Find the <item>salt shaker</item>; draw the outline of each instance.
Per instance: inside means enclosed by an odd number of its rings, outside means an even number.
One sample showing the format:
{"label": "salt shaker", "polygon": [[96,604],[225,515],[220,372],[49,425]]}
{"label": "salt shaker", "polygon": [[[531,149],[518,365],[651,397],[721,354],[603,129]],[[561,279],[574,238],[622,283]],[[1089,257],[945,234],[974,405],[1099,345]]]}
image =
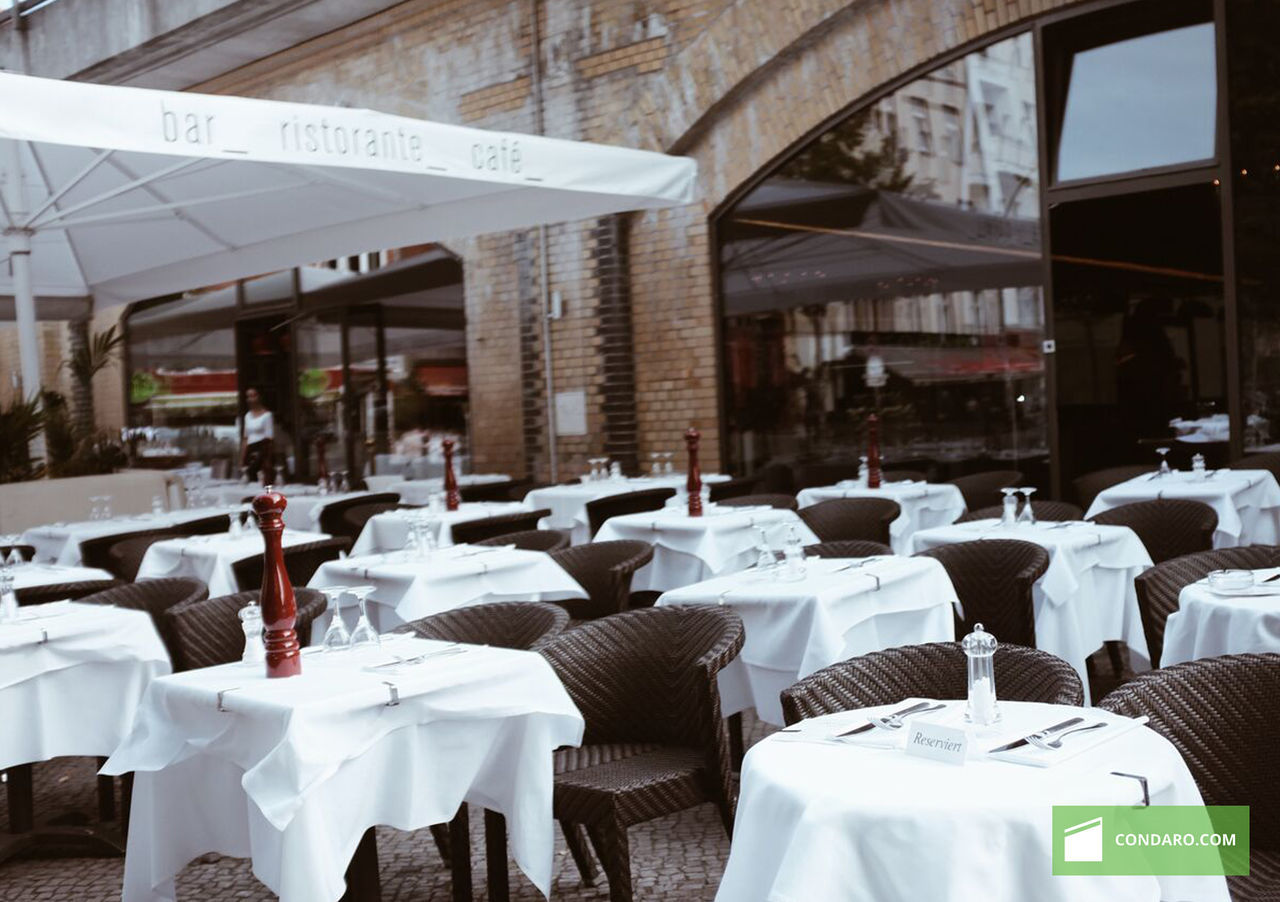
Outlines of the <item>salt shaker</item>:
{"label": "salt shaker", "polygon": [[1192,456],[1192,470],[1195,475],[1200,478],[1206,478],[1206,470],[1205,459],[1203,455],[1198,453]]}
{"label": "salt shaker", "polygon": [[784,548],[784,565],[785,579],[789,581],[798,581],[804,578],[806,570],[804,562],[804,550],[802,541],[794,525],[789,528]]}
{"label": "salt shaker", "polygon": [[978,622],[972,632],[963,639],[961,645],[967,657],[968,683],[968,701],[965,717],[967,721],[976,725],[985,726],[998,722],[1000,718],[995,687],[993,657],[998,644],[993,635],[985,631],[982,624]]}
{"label": "salt shaker", "polygon": [[265,651],[263,643],[263,621],[260,607],[256,604],[249,604],[239,610],[238,615],[242,624],[242,629],[245,635],[245,645],[242,660],[247,663],[262,663],[265,658]]}

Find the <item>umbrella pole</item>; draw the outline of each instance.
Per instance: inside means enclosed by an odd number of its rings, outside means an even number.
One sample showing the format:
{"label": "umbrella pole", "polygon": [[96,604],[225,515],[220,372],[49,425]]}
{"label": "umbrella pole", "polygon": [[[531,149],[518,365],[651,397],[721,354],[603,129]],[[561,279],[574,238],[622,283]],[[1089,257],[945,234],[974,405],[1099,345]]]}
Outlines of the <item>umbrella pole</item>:
{"label": "umbrella pole", "polygon": [[[41,391],[40,356],[30,258],[31,250],[30,230],[11,229],[6,231],[6,243],[13,276],[16,322],[18,333],[23,397],[34,398],[39,404]],[[33,459],[42,459],[45,453],[43,432],[32,441],[29,451]]]}

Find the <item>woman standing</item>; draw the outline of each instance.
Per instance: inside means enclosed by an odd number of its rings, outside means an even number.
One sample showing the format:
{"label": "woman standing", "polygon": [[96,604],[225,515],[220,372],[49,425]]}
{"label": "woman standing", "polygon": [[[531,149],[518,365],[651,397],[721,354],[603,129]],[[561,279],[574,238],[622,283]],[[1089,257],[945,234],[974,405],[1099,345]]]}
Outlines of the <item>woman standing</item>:
{"label": "woman standing", "polygon": [[241,464],[251,481],[256,481],[261,477],[265,484],[270,479],[272,459],[272,446],[274,435],[274,422],[272,413],[264,405],[259,391],[252,387],[246,390],[245,397],[248,408],[242,419],[242,435]]}

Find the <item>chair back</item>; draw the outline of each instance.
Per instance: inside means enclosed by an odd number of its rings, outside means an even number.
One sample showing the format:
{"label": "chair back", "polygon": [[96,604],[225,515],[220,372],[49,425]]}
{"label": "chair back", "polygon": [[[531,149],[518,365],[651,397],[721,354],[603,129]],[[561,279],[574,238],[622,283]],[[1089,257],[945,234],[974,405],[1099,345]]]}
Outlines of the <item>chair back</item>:
{"label": "chair back", "polygon": [[[967,657],[957,641],[897,647],[842,661],[816,672],[780,693],[784,717],[788,726],[804,719],[847,710],[897,703],[907,698],[962,699],[967,697]],[[1000,699],[1080,706],[1084,704],[1084,690],[1079,676],[1071,665],[1054,655],[1028,647],[1001,643],[994,656],[995,681]]]}
{"label": "chair back", "polygon": [[[532,485],[532,480],[505,480],[500,482],[482,483],[462,486],[458,489],[461,502],[503,502],[522,499]],[[519,498],[515,497],[518,493]]]}
{"label": "chair back", "polygon": [[806,546],[804,550],[807,555],[825,558],[859,558],[894,554],[891,547],[883,543],[863,540],[851,540],[849,541],[823,542]]}
{"label": "chair back", "polygon": [[896,501],[884,498],[842,498],[822,501],[799,510],[799,516],[822,542],[859,540],[874,541],[886,545],[890,544],[890,525],[902,512]]}
{"label": "chair back", "polygon": [[497,536],[476,541],[474,545],[492,546],[514,545],[517,549],[525,550],[549,552],[569,547],[571,538],[564,531],[551,529],[531,529]]}
{"label": "chair back", "polygon": [[404,508],[405,506],[395,502],[382,501],[356,504],[344,508],[342,514],[345,536],[357,539],[367,524],[368,520],[377,515],[385,512]]}
{"label": "chair back", "polygon": [[[171,658],[174,671],[178,672],[229,663],[241,660],[245,642],[239,612],[245,605],[258,603],[260,591],[249,591],[202,600],[182,602],[162,613],[161,618],[172,641]],[[300,645],[304,647],[310,645],[311,623],[326,609],[327,601],[323,594],[313,589],[295,588],[296,618],[295,627]]]}
{"label": "chair back", "polygon": [[1244,470],[1249,469],[1270,471],[1280,481],[1280,452],[1266,452],[1244,456],[1233,463],[1231,468]]}
{"label": "chair back", "polygon": [[755,491],[758,481],[756,477],[737,477],[726,481],[709,484],[709,500],[715,504],[729,499],[751,494]]}
{"label": "chair back", "polygon": [[798,488],[794,470],[790,465],[779,462],[767,464],[756,473],[756,491],[768,493],[796,494]]}
{"label": "chair back", "polygon": [[351,534],[349,525],[345,519],[345,511],[356,506],[375,503],[397,503],[400,499],[399,493],[391,492],[364,494],[360,497],[337,500],[325,504],[319,515],[319,530],[334,537],[346,537],[354,541],[358,534]]}
{"label": "chair back", "polygon": [[1098,524],[1126,526],[1136,532],[1155,564],[1199,551],[1207,551],[1213,548],[1213,536],[1218,524],[1218,516],[1212,507],[1201,502],[1182,499],[1158,499],[1127,504],[1097,514],[1089,519]]}
{"label": "chair back", "polygon": [[799,489],[834,485],[844,480],[857,479],[861,466],[859,461],[849,461],[827,461],[806,463],[799,466],[796,478],[796,483]]}
{"label": "chair back", "polygon": [[1000,504],[1003,499],[999,489],[1012,486],[1021,486],[1025,478],[1022,472],[1014,470],[981,472],[959,477],[949,481],[960,489],[967,508],[971,510]]}
{"label": "chair back", "polygon": [[122,580],[111,579],[48,584],[15,589],[15,595],[19,606],[36,605],[67,599],[77,600],[124,584]]}
{"label": "chair back", "polygon": [[1042,546],[1030,542],[1000,539],[971,541],[944,545],[921,552],[917,556],[934,558],[942,564],[955,589],[964,613],[956,616],[957,635],[967,634],[978,622],[1001,643],[1035,647],[1033,585],[1047,570],[1050,555]]}
{"label": "chair back", "polygon": [[174,578],[147,579],[106,589],[79,599],[82,603],[105,605],[147,612],[172,659],[174,652],[173,639],[164,616],[165,612],[178,605],[202,601],[208,597],[207,586],[203,581],[191,578],[180,577]]}
{"label": "chair back", "polygon": [[[1083,518],[1083,511],[1076,505],[1066,502],[1046,500],[1047,501],[1031,501],[1036,520],[1047,522],[1078,521]],[[994,518],[999,519],[1003,513],[1003,505],[997,505],[968,511],[958,518],[956,522],[967,522]]]}
{"label": "chair back", "polygon": [[5,560],[15,549],[24,561],[30,561],[34,559],[35,555],[35,550],[34,546],[23,544],[15,544],[11,545],[0,545],[0,560]]}
{"label": "chair back", "polygon": [[567,610],[573,619],[592,619],[618,613],[627,609],[633,574],[653,558],[653,547],[645,542],[630,540],[587,543],[550,552],[551,557],[589,594],[587,599],[574,599],[555,602]]}
{"label": "chair back", "polygon": [[[316,571],[325,562],[336,559],[351,547],[351,540],[342,536],[283,548],[285,566],[290,582],[296,588],[306,586]],[[232,569],[241,592],[258,590],[262,587],[264,575],[264,555],[260,553],[232,563]]]}
{"label": "chair back", "polygon": [[674,497],[677,491],[673,488],[656,488],[608,496],[589,501],[585,506],[591,536],[595,536],[604,522],[612,517],[661,509],[669,498]]}
{"label": "chair back", "polygon": [[564,609],[552,604],[533,602],[501,602],[459,608],[416,620],[397,628],[394,632],[406,632],[430,639],[521,650],[537,649],[562,631],[570,618]]}
{"label": "chair back", "polygon": [[470,544],[485,539],[503,536],[515,533],[536,530],[539,521],[551,515],[550,509],[540,509],[533,511],[524,511],[480,519],[454,523],[451,528],[452,541],[456,544]]}
{"label": "chair back", "polygon": [[1087,511],[1097,496],[1105,489],[1144,474],[1149,474],[1156,468],[1152,465],[1124,465],[1099,470],[1084,474],[1076,478],[1073,482],[1076,499],[1080,506]]}
{"label": "chair back", "polygon": [[[155,528],[157,529],[134,530],[86,539],[79,542],[82,566],[112,571],[111,549],[117,542],[138,537],[150,537],[155,541],[180,535],[171,528]],[[229,522],[224,518],[224,526]]]}
{"label": "chair back", "polygon": [[717,503],[721,506],[732,507],[757,506],[767,506],[772,508],[796,511],[798,507],[797,499],[793,495],[768,493],[770,494],[754,494],[731,497]]}

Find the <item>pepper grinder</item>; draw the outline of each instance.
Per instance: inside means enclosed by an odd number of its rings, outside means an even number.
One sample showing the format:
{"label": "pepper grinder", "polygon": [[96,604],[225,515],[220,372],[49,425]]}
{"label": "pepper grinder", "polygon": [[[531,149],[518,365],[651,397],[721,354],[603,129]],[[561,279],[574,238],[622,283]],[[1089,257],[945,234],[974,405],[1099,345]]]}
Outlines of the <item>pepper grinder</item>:
{"label": "pepper grinder", "polygon": [[282,547],[283,520],[282,515],[287,503],[284,495],[273,491],[257,495],[252,504],[264,542],[264,573],[260,601],[265,651],[266,677],[273,678],[297,676],[301,673],[300,646],[295,629],[297,612],[294,592],[285,565]]}
{"label": "pepper grinder", "polygon": [[456,478],[453,467],[453,454],[455,443],[453,439],[446,438],[441,442],[445,459],[444,470],[444,488],[447,511],[455,511],[459,509],[460,499]]}
{"label": "pepper grinder", "polygon": [[686,487],[688,502],[688,515],[692,517],[700,517],[703,513],[703,507],[701,494],[702,488],[699,460],[699,452],[700,434],[697,429],[690,427],[686,432],[684,436],[688,452],[688,473]]}

